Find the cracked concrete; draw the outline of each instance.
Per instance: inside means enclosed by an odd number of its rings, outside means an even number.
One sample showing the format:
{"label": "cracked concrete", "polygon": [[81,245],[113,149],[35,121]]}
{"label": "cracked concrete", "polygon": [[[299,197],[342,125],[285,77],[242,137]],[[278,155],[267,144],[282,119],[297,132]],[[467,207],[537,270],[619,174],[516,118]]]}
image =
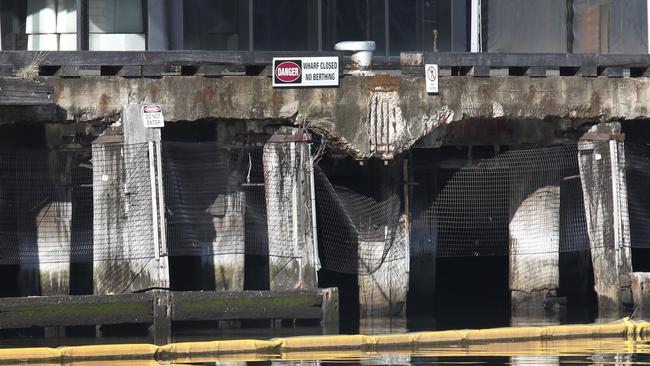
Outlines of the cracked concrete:
{"label": "cracked concrete", "polygon": [[[376,157],[389,159],[417,143],[429,147],[451,144],[487,144],[519,141],[529,135],[537,142],[544,133],[543,142],[556,143],[580,121],[610,121],[648,118],[650,101],[649,80],[645,78],[625,78],[549,77],[545,78],[511,77],[476,78],[469,76],[441,77],[440,94],[434,95],[426,94],[423,76],[344,76],[339,88],[316,88],[272,89],[270,76],[237,76],[217,78],[194,76],[151,78],[90,77],[74,78],[48,77],[43,79],[54,87],[54,101],[59,107],[59,113],[36,115],[41,121],[58,122],[74,121],[111,123],[117,121],[123,105],[135,102],[160,103],[163,107],[167,121],[222,120],[250,120],[285,119],[289,121],[305,121],[311,128],[322,133],[338,150],[358,158]],[[12,122],[3,117],[0,122]]]}

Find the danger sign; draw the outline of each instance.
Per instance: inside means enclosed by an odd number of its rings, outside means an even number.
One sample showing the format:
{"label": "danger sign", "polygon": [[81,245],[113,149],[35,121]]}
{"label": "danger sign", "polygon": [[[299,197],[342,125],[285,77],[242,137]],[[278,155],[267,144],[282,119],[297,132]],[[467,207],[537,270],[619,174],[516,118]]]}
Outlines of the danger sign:
{"label": "danger sign", "polygon": [[164,127],[164,119],[162,109],[160,105],[143,105],[142,108],[142,118],[144,126],[148,128],[160,128]]}
{"label": "danger sign", "polygon": [[297,87],[320,86],[339,86],[339,57],[304,57],[302,58],[273,58],[273,87]]}
{"label": "danger sign", "polygon": [[427,93],[438,93],[439,89],[438,88],[438,81],[439,77],[438,70],[438,64],[426,64],[425,69],[426,89]]}

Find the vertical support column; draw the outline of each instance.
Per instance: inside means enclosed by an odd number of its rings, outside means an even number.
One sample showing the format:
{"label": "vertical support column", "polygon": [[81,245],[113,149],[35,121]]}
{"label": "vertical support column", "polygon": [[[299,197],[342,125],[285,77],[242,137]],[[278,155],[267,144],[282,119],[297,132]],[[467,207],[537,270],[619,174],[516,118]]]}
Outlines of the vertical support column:
{"label": "vertical support column", "polygon": [[105,294],[134,292],[169,287],[169,269],[165,238],[165,226],[160,214],[164,211],[160,176],[162,172],[157,152],[160,148],[160,130],[145,128],[141,118],[140,105],[129,105],[123,109],[124,144],[93,145],[94,227],[94,294]]}
{"label": "vertical support column", "polygon": [[[359,291],[360,313],[362,318],[404,317],[406,312],[406,300],[409,284],[410,260],[410,232],[408,228],[408,207],[398,207],[395,217],[389,219],[383,228],[384,233],[383,237],[365,238],[359,237],[358,246],[359,270],[358,281]],[[396,197],[403,185],[402,177],[404,167],[401,160],[394,160],[388,167],[381,171],[383,197]],[[399,200],[402,204],[407,204],[408,200]],[[383,210],[393,210],[384,206]]]}
{"label": "vertical support column", "polygon": [[[210,252],[205,254],[202,258],[204,265],[209,265],[214,268],[206,268],[206,272],[213,273],[216,290],[235,291],[240,291],[244,290],[245,236],[244,208],[245,204],[245,193],[237,187],[236,172],[228,171],[229,177],[228,189],[225,194],[219,195],[208,211],[211,215],[215,233]],[[228,249],[224,254],[224,248]],[[226,155],[226,159],[230,158]]]}
{"label": "vertical support column", "polygon": [[527,197],[517,208],[509,224],[510,242],[510,283],[512,315],[541,316],[547,315],[546,303],[550,299],[556,297],[559,284],[560,201],[560,186],[545,186],[538,189]]}
{"label": "vertical support column", "polygon": [[599,310],[616,310],[632,305],[632,297],[630,288],[631,260],[626,181],[624,169],[624,147],[619,123],[608,123],[595,126],[581,138],[579,145],[579,162],[586,216],[594,273],[595,289],[598,296]]}
{"label": "vertical support column", "polygon": [[303,134],[301,130],[288,128],[284,128],[275,133],[264,147],[263,156],[268,229],[270,290],[288,290],[300,288],[317,288],[317,271],[314,259],[316,255],[314,238],[317,233],[313,233],[312,196],[310,169],[309,136]]}
{"label": "vertical support column", "polygon": [[[46,156],[37,156],[33,159],[45,159],[36,163],[24,166],[26,176],[34,177],[26,187],[19,187],[20,192],[20,209],[25,215],[21,223],[25,225],[23,230],[28,233],[33,230],[24,230],[29,227],[34,227],[33,234],[21,235],[20,244],[20,250],[25,254],[21,256],[21,262],[19,276],[21,285],[21,296],[39,296],[68,295],[70,290],[70,273],[72,202],[71,182],[72,176],[72,155],[58,151],[49,151]],[[37,264],[34,259],[39,259]]]}
{"label": "vertical support column", "polygon": [[[42,296],[61,295],[66,295],[70,293],[71,226],[72,220],[72,156],[61,152],[50,152],[48,166],[49,175],[52,180],[54,197],[53,202],[48,203],[46,207],[42,208],[36,218],[37,222],[37,241],[39,257],[40,291]],[[62,253],[66,258],[62,259]]]}

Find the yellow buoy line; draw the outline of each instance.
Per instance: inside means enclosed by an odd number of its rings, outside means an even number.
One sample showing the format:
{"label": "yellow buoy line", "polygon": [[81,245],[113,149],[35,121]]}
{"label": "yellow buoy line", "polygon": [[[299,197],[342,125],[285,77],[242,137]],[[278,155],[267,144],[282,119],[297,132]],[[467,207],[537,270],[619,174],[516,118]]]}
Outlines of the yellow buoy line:
{"label": "yellow buoy line", "polygon": [[650,336],[650,323],[643,321],[634,321],[626,318],[614,323],[585,325],[565,325],[534,327],[518,327],[487,329],[420,332],[369,336],[363,335],[304,336],[259,340],[239,340],[173,343],[162,346],[147,344],[99,345],[50,348],[34,348],[0,349],[0,363],[43,363],[110,360],[171,361],[182,361],[202,359],[208,357],[256,360],[265,359],[283,359],[318,354],[336,352],[345,355],[373,352],[408,350],[412,352],[423,348],[442,347],[455,350],[462,353],[463,349],[487,344],[537,342],[544,342],[564,340],[597,339],[643,340]]}

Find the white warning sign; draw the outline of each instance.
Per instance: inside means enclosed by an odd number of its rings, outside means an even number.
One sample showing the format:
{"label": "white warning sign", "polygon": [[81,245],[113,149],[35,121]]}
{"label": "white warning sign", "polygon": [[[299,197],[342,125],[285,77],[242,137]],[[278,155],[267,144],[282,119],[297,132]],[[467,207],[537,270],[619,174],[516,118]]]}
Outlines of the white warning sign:
{"label": "white warning sign", "polygon": [[164,127],[164,119],[162,109],[160,105],[144,105],[142,108],[142,118],[144,126],[148,128],[160,128]]}
{"label": "white warning sign", "polygon": [[304,57],[302,58],[273,58],[273,68],[274,72],[273,79],[273,87],[314,87],[339,86],[339,57]]}
{"label": "white warning sign", "polygon": [[438,69],[438,64],[426,64],[425,69],[426,89],[427,93],[439,93],[439,86],[438,82],[439,78]]}

